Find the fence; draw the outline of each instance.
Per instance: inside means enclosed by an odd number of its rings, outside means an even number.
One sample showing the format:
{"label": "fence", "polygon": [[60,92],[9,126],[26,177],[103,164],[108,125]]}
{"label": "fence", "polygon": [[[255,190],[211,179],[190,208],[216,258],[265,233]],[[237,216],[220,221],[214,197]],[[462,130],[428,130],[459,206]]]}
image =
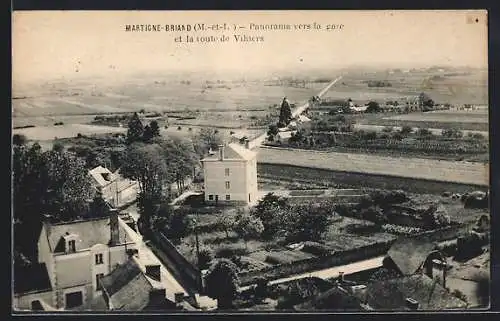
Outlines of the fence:
{"label": "fence", "polygon": [[176,248],[168,239],[162,232],[156,231],[152,233],[153,237],[157,244],[163,252],[167,255],[171,262],[174,266],[170,268],[174,268],[180,275],[184,279],[194,286],[199,290],[201,289],[201,274],[198,268],[189,262],[182,254],[178,252]]}
{"label": "fence", "polygon": [[293,275],[339,266],[375,257],[386,254],[393,242],[392,240],[387,242],[377,243],[362,247],[348,250],[335,252],[331,255],[320,257],[316,257],[288,263],[271,266],[262,269],[246,271],[239,274],[240,284],[242,286],[248,285],[254,283],[257,279],[262,277],[268,280],[272,280]]}

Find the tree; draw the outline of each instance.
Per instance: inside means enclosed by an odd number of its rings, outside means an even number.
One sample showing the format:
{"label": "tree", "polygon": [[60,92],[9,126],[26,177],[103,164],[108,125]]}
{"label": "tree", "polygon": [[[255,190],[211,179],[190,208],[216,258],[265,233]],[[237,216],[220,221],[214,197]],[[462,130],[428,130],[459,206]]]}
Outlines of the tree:
{"label": "tree", "polygon": [[210,263],[214,258],[214,256],[211,250],[207,248],[201,248],[199,252],[199,258],[198,265],[200,269],[206,269],[209,267]]}
{"label": "tree", "polygon": [[21,134],[14,134],[13,137],[13,142],[12,140],[13,145],[22,146],[20,145],[25,145],[27,143],[27,139],[25,135]]}
{"label": "tree", "polygon": [[142,140],[146,143],[151,143],[151,142],[153,138],[153,133],[151,127],[148,125],[147,124],[144,128]]}
{"label": "tree", "polygon": [[292,118],[291,106],[290,105],[286,97],[283,100],[281,105],[279,119],[278,123],[278,127],[286,127],[290,122]]}
{"label": "tree", "polygon": [[15,231],[15,246],[28,257],[36,261],[36,245],[44,214],[50,214],[53,220],[58,221],[69,220],[84,216],[87,212],[94,191],[91,187],[87,172],[82,161],[73,154],[65,151],[48,151],[42,152],[40,145],[36,143],[30,146],[13,146],[13,193],[14,217],[19,223]]}
{"label": "tree", "polygon": [[157,121],[156,120],[152,120],[150,123],[149,128],[150,126],[151,132],[153,137],[158,137],[162,134],[160,134],[160,129]]}
{"label": "tree", "polygon": [[205,280],[207,295],[218,300],[218,309],[228,309],[232,308],[232,302],[236,294],[239,281],[238,278],[238,268],[234,263],[227,259],[220,259],[211,266]]}
{"label": "tree", "polygon": [[422,213],[421,217],[427,227],[432,229],[433,228],[441,227],[450,225],[451,220],[446,210],[443,206],[435,204],[431,204],[429,208]]}
{"label": "tree", "polygon": [[146,224],[149,224],[149,220],[157,211],[164,196],[162,187],[170,182],[165,161],[162,155],[162,150],[160,146],[156,144],[151,144],[135,143],[128,146],[125,157],[121,172],[125,177],[137,181],[139,186],[138,206],[143,220]]}
{"label": "tree", "polygon": [[233,228],[235,224],[235,220],[234,217],[233,217],[223,213],[218,215],[216,223],[218,227],[219,227],[225,232],[226,236],[226,238],[229,238],[229,231]]}
{"label": "tree", "polygon": [[423,93],[420,93],[418,97],[419,104],[424,110],[429,110],[433,108],[434,106],[434,101],[426,94],[422,92]]}
{"label": "tree", "polygon": [[95,218],[96,217],[105,217],[109,216],[110,210],[110,208],[108,204],[104,199],[101,191],[99,190],[98,190],[89,206],[89,211],[87,216]]}
{"label": "tree", "polygon": [[278,196],[272,193],[269,193],[264,196],[252,210],[251,214],[261,219],[264,228],[263,235],[265,237],[271,237],[275,235],[280,229],[283,229],[283,219],[286,215],[285,214],[290,207],[287,199]]}
{"label": "tree", "polygon": [[379,103],[378,103],[374,101],[370,101],[366,110],[367,113],[376,113],[381,111],[381,107],[380,107]]}
{"label": "tree", "polygon": [[320,205],[310,204],[306,205],[299,205],[292,208],[285,224],[290,235],[296,240],[304,241],[305,240],[318,240],[327,229],[332,210],[328,208]]}
{"label": "tree", "polygon": [[127,138],[127,143],[130,144],[137,142],[143,141],[144,127],[137,113],[134,113],[128,123]]}
{"label": "tree", "polygon": [[186,235],[192,226],[192,224],[188,216],[183,213],[179,212],[174,212],[172,216],[168,227],[167,234],[170,238],[176,239],[180,239]]}
{"label": "tree", "polygon": [[162,155],[164,160],[168,165],[167,169],[168,175],[171,181],[177,183],[177,190],[181,191],[185,189],[184,183],[187,177],[192,176],[196,165],[198,164],[198,158],[195,149],[191,141],[179,138],[166,138],[160,144],[162,151]]}
{"label": "tree", "polygon": [[256,282],[256,285],[254,289],[254,295],[258,302],[262,302],[262,301],[268,294],[268,282],[265,278],[261,277],[259,277]]}
{"label": "tree", "polygon": [[257,217],[248,214],[244,214],[237,218],[234,228],[235,232],[245,241],[245,245],[247,248],[247,241],[251,239],[259,236],[264,231],[264,227],[262,221]]}
{"label": "tree", "polygon": [[201,156],[205,155],[209,149],[215,149],[223,143],[223,139],[217,129],[213,128],[202,128],[198,133],[193,139],[193,141],[196,153]]}

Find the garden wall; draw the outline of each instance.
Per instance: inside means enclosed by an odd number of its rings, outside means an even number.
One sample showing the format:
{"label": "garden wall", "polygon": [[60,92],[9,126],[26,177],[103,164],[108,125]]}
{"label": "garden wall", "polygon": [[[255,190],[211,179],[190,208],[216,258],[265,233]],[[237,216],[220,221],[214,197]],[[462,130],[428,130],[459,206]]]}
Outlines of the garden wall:
{"label": "garden wall", "polygon": [[179,272],[180,276],[194,286],[199,290],[201,289],[201,281],[200,273],[199,269],[192,264],[187,260],[183,256],[163,233],[158,231],[152,232],[155,242],[159,247],[168,257],[171,262],[176,267],[171,267]]}
{"label": "garden wall", "polygon": [[243,286],[251,284],[257,280],[255,279],[262,277],[269,281],[298,274],[310,272],[347,264],[358,261],[364,260],[386,254],[393,242],[394,241],[377,243],[366,246],[344,251],[339,251],[327,256],[313,258],[267,267],[262,269],[247,271],[239,274],[240,281],[240,285]]}

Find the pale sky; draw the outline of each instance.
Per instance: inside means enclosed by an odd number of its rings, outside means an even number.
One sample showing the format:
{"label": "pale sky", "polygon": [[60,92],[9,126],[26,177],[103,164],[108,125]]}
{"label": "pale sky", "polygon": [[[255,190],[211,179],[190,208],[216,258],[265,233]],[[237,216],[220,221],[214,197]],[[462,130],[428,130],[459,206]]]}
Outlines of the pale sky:
{"label": "pale sky", "polygon": [[[486,11],[268,11],[212,12],[109,11],[103,12],[77,11],[54,11],[14,12],[12,21],[13,81],[17,83],[29,82],[34,79],[46,79],[77,76],[112,75],[117,76],[144,71],[215,70],[225,70],[243,72],[255,72],[285,69],[335,68],[356,64],[376,66],[382,64],[397,67],[404,65],[467,65],[478,67],[487,67],[487,22]],[[238,24],[247,27],[240,32],[205,32],[204,35],[227,35],[231,40],[226,43],[174,43],[175,36],[202,35],[202,32],[125,32],[125,24],[192,24],[196,23],[212,24],[217,23]],[[248,29],[249,24],[293,24],[312,24],[314,21],[324,27],[318,31],[256,31]],[[263,42],[236,43],[233,34],[245,34],[265,37]],[[342,31],[325,31],[326,24],[344,24]]]}

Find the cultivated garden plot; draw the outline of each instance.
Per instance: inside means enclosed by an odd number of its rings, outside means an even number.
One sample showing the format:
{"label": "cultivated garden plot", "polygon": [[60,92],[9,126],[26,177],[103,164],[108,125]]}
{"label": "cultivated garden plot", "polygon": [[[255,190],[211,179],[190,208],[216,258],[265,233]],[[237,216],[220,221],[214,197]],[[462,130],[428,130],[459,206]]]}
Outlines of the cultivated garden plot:
{"label": "cultivated garden plot", "polygon": [[489,179],[489,168],[488,164],[445,161],[427,159],[386,157],[381,156],[346,153],[325,152],[288,149],[260,148],[258,154],[258,161],[261,163],[276,164],[284,164],[285,159],[287,165],[291,165],[338,171],[385,175],[391,176],[410,177],[416,179],[422,179],[451,182],[474,184],[487,186]]}

